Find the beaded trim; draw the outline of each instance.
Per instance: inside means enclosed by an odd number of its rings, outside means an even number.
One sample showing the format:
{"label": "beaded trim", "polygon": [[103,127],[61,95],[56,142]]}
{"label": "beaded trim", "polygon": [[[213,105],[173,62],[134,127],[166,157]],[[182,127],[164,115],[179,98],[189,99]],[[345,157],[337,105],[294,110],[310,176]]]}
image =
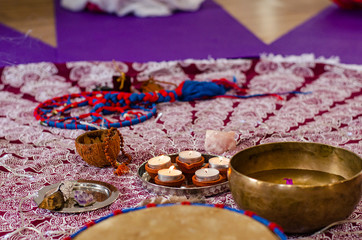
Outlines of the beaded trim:
{"label": "beaded trim", "polygon": [[93,220],[87,223],[80,229],[78,231],[67,237],[63,238],[63,240],[69,240],[73,239],[82,232],[92,226],[111,217],[118,215],[143,209],[153,207],[163,207],[177,205],[189,205],[209,207],[213,207],[220,208],[235,212],[250,217],[255,220],[266,226],[275,234],[282,240],[287,240],[286,236],[283,232],[282,228],[276,224],[256,215],[256,214],[250,211],[246,211],[238,209],[231,208],[220,204],[209,204],[197,203],[183,202],[178,204],[162,204],[158,205],[154,204],[149,204],[145,206],[120,210],[116,210],[112,213],[106,216],[100,218],[96,220]]}
{"label": "beaded trim", "polygon": [[[129,172],[129,169],[127,165],[131,162],[132,158],[130,155],[125,152],[124,147],[124,140],[122,135],[118,130],[118,129],[112,127],[108,132],[106,137],[105,140],[105,146],[104,151],[106,158],[115,169],[114,174],[120,176],[124,174]],[[120,139],[120,149],[123,155],[127,157],[127,161],[126,161],[122,163],[118,163],[116,159],[112,159],[108,151],[109,145],[109,141],[111,137],[112,133],[112,131],[116,131]]]}

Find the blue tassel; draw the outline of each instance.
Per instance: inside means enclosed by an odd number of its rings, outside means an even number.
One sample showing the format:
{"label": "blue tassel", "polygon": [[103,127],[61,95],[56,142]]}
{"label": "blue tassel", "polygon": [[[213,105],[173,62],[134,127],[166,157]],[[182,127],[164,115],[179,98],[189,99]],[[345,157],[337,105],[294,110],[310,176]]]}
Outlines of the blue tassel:
{"label": "blue tassel", "polygon": [[216,84],[217,83],[211,82],[201,82],[186,80],[188,81],[185,81],[182,87],[182,95],[177,97],[177,100],[182,101],[188,101],[208,98],[226,94],[226,90],[224,86]]}

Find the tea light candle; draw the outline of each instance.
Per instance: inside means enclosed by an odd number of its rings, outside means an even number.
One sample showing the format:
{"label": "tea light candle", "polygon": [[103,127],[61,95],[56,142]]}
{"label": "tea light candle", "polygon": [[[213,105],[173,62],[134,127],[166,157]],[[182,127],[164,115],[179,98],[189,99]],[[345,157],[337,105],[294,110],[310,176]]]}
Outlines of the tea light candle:
{"label": "tea light candle", "polygon": [[175,169],[174,165],[169,168],[167,169],[162,169],[158,171],[158,178],[160,181],[167,182],[174,181],[180,179],[182,176],[182,172],[179,170]]}
{"label": "tea light candle", "polygon": [[201,153],[200,153],[196,151],[184,151],[179,153],[179,159],[181,162],[188,163],[188,164],[195,163],[200,161],[202,157]]}
{"label": "tea light candle", "polygon": [[201,169],[200,169],[195,172],[196,178],[197,180],[201,182],[204,181],[211,181],[218,180],[219,178],[219,171],[217,169],[213,168],[203,168]]}
{"label": "tea light candle", "polygon": [[153,169],[160,169],[169,168],[171,165],[171,158],[169,156],[161,155],[162,156],[157,156],[152,158],[148,160],[148,166]]}
{"label": "tea light candle", "polygon": [[210,159],[209,160],[209,164],[211,168],[221,169],[225,169],[229,168],[230,159],[224,157],[218,156],[220,157],[214,157]]}

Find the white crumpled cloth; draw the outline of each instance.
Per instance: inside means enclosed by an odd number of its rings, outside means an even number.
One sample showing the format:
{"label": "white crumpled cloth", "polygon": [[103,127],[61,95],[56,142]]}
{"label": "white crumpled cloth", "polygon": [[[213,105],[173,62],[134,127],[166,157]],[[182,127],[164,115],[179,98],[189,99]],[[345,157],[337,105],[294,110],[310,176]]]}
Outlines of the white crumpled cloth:
{"label": "white crumpled cloth", "polygon": [[69,10],[76,11],[81,11],[88,8],[89,4],[101,11],[107,13],[115,14],[119,16],[124,16],[128,14],[133,14],[139,17],[141,17],[170,16],[175,10],[188,11],[197,11],[204,0],[61,0],[61,6]]}

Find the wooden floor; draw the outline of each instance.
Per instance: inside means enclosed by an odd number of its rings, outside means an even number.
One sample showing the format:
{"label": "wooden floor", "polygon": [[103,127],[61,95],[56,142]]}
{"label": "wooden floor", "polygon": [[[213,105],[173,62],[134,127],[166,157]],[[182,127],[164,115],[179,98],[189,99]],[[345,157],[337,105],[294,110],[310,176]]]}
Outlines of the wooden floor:
{"label": "wooden floor", "polygon": [[221,5],[233,16],[257,36],[261,40],[266,43],[270,43],[311,17],[331,4],[331,0],[215,0]]}
{"label": "wooden floor", "polygon": [[[251,31],[259,38],[266,43],[270,43],[329,5],[333,3],[329,0],[240,0],[214,0],[219,4],[234,17]],[[0,0],[0,22],[39,39],[53,46],[56,46],[56,37],[53,2],[52,0]]]}

